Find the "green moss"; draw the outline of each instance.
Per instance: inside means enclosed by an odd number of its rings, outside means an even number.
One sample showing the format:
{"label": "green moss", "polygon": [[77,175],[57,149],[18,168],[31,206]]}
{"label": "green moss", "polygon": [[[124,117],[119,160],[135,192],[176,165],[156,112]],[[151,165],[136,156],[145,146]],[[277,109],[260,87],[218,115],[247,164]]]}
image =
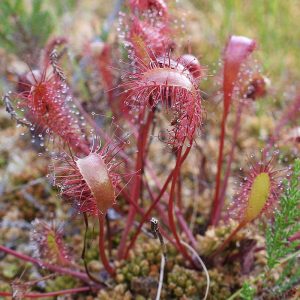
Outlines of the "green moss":
{"label": "green moss", "polygon": [[69,289],[76,287],[78,283],[77,280],[72,277],[66,276],[59,276],[52,280],[47,280],[46,283],[46,291],[49,292],[58,290]]}

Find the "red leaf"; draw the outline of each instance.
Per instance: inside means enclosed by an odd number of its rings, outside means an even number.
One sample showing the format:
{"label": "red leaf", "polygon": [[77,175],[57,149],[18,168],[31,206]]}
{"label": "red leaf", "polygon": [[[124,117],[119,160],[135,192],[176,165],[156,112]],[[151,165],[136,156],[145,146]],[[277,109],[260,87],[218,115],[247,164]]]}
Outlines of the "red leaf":
{"label": "red leaf", "polygon": [[225,50],[224,59],[224,78],[223,82],[224,102],[224,113],[226,117],[230,107],[234,85],[238,75],[239,70],[241,65],[254,50],[256,45],[255,41],[246,37],[240,36],[231,36],[228,42]]}

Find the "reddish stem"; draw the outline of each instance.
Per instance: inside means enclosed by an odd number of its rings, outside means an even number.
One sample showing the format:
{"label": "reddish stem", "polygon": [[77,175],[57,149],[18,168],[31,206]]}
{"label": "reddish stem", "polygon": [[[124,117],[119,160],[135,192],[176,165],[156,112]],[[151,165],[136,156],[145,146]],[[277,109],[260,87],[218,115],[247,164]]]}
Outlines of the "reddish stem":
{"label": "reddish stem", "polygon": [[215,193],[212,208],[210,219],[210,224],[212,225],[216,225],[220,217],[221,211],[221,207],[219,201],[219,194],[221,179],[221,171],[223,159],[224,142],[226,129],[226,123],[227,115],[224,109],[223,114],[221,126],[221,133],[220,138],[219,151],[217,167],[217,172],[215,181],[216,181]]}
{"label": "reddish stem", "polygon": [[222,188],[218,202],[220,207],[220,213],[221,213],[224,203],[228,182],[230,175],[231,171],[231,167],[234,156],[234,153],[236,145],[238,135],[240,128],[240,124],[242,113],[243,108],[245,103],[244,101],[240,101],[238,107],[238,109],[235,123],[233,135],[231,144],[231,148],[227,164],[223,183]]}
{"label": "reddish stem", "polygon": [[186,222],[182,213],[180,209],[176,207],[175,208],[175,212],[179,223],[183,231],[186,235],[187,237],[190,241],[193,247],[196,248],[197,244],[197,242],[193,235],[193,234]]}
{"label": "reddish stem", "polygon": [[[143,217],[145,216],[145,214],[144,210],[140,207],[134,202],[133,203],[129,195],[128,195],[126,191],[123,195],[126,200],[132,205],[135,207],[139,214]],[[161,227],[160,230],[164,238],[165,238],[170,242],[174,244],[173,241],[168,235]],[[164,211],[163,212],[163,208],[159,207],[159,209],[158,209],[160,214],[163,215]],[[154,198],[153,200],[151,195],[152,202],[153,201],[154,203]],[[146,182],[146,186],[148,186],[147,184]],[[164,223],[167,224],[167,222]]]}
{"label": "reddish stem", "polygon": [[[171,187],[169,198],[168,207],[168,214],[170,226],[170,228],[175,238],[176,242],[177,245],[180,251],[186,259],[187,258],[194,266],[194,262],[186,250],[186,248],[181,244],[180,237],[178,236],[175,222],[174,213],[174,201],[175,189],[178,177],[180,172],[182,153],[182,146],[178,149],[176,163],[173,174],[172,182]],[[184,157],[187,157],[187,155],[190,151],[192,145],[186,149]]]}
{"label": "reddish stem", "polygon": [[12,293],[8,292],[1,292],[0,290],[0,296],[5,297],[12,297]]}
{"label": "reddish stem", "polygon": [[220,218],[222,206],[219,200],[220,187],[221,181],[221,176],[223,157],[224,143],[226,128],[226,122],[228,114],[230,109],[232,98],[234,91],[234,87],[235,83],[238,78],[238,75],[241,65],[254,50],[256,46],[255,41],[242,36],[231,36],[226,47],[224,55],[223,87],[224,97],[224,106],[221,127],[218,162],[217,166],[216,183],[215,193],[210,218],[210,225],[216,225]]}
{"label": "reddish stem", "polygon": [[179,173],[177,185],[177,201],[178,207],[181,211],[183,209],[182,202],[182,190],[181,177],[180,173]]}
{"label": "reddish stem", "polygon": [[[87,119],[91,126],[95,128],[96,132],[102,136],[106,141],[111,140],[108,136],[96,123],[87,113],[82,107],[80,103],[76,103],[80,111]],[[179,218],[179,222],[181,226],[192,243],[195,245],[195,240],[186,223],[184,219],[185,218]],[[153,179],[156,182],[157,186],[161,186],[159,180],[155,174],[152,167],[150,162],[146,159],[146,166],[149,172],[149,174]],[[126,163],[130,163],[131,161],[130,157],[121,149],[120,154]],[[127,200],[129,202],[133,205],[133,203],[129,200],[131,200],[129,195],[127,194],[125,190],[124,191],[123,189],[122,194]],[[132,126],[131,127],[135,137],[137,136],[136,128]],[[162,194],[155,204],[153,206],[150,211],[151,213],[152,209],[156,206],[156,204],[163,195],[165,191],[165,189]],[[135,208],[141,213],[141,208],[136,205],[135,204]],[[146,218],[144,222],[147,220]],[[131,125],[131,123],[128,124]]]}
{"label": "reddish stem", "polygon": [[[166,214],[165,207],[161,205],[159,204],[161,203],[157,203],[156,207],[155,208],[157,211],[160,217],[160,218],[167,227],[168,225],[168,218]],[[144,183],[148,191],[148,193],[150,197],[152,203],[156,200],[147,181],[148,180],[144,180]]]}
{"label": "reddish stem", "polygon": [[66,274],[80,279],[84,281],[89,282],[90,281],[87,275],[81,272],[76,271],[61,267],[41,261],[32,257],[20,253],[16,251],[1,245],[0,246],[0,251],[2,251],[6,253],[14,256],[24,261],[27,261],[32,263],[40,267],[42,267],[46,268],[51,271],[62,274]]}
{"label": "reddish stem", "polygon": [[[53,292],[43,293],[27,293],[23,296],[26,298],[44,298],[58,296],[60,295],[73,294],[88,291],[92,288],[88,287],[81,287],[79,288],[75,288],[57,291]],[[7,297],[12,297],[13,295],[12,293],[8,292],[0,292],[0,296]]]}
{"label": "reddish stem", "polygon": [[239,224],[220,246],[215,250],[210,257],[211,258],[213,258],[225,249],[226,247],[232,239],[240,230],[242,228],[247,224],[243,222]]}
{"label": "reddish stem", "polygon": [[[191,231],[184,218],[183,217],[178,219],[180,225],[182,229],[185,233],[188,238],[189,238],[191,243],[192,243],[193,247],[195,247],[196,242]],[[149,173],[157,186],[157,187],[161,189],[161,185],[160,181],[156,175],[155,174],[149,162],[146,162],[147,164],[148,169]],[[182,162],[184,162],[189,152],[186,152],[183,156],[182,158]],[[169,194],[166,192],[164,192],[164,196],[166,197],[166,200],[167,202],[169,198]],[[180,214],[180,210],[176,207],[175,206],[175,211],[177,215]],[[159,202],[158,205],[160,205]]]}
{"label": "reddish stem", "polygon": [[159,201],[167,188],[168,185],[171,180],[173,173],[174,172],[171,172],[165,182],[157,198],[153,201],[151,205],[145,214],[140,222],[138,227],[134,235],[131,239],[130,243],[126,249],[124,257],[125,258],[127,257],[130,250],[134,245],[135,242],[138,237],[145,222],[149,220],[149,217],[152,211]]}
{"label": "reddish stem", "polygon": [[112,276],[116,275],[115,274],[115,271],[111,266],[107,258],[105,251],[105,237],[104,230],[105,218],[104,216],[99,214],[98,221],[99,219],[99,252],[100,258],[102,262],[104,267],[108,273]]}
{"label": "reddish stem", "polygon": [[[139,235],[144,224],[148,219],[149,221],[149,217],[152,211],[156,206],[164,194],[172,178],[174,171],[174,169],[169,175],[166,180],[164,184],[160,189],[160,192],[156,199],[153,201],[151,205],[147,211],[144,215],[134,235],[131,239],[130,243],[127,248],[125,253],[125,257],[127,257],[130,250],[134,245],[135,242]],[[187,156],[189,152],[190,151],[186,151],[183,156],[182,156],[180,161],[180,165],[183,163]],[[191,237],[191,234],[187,234],[187,236]],[[155,177],[153,172],[153,177]],[[157,182],[158,184],[159,186],[159,182]]]}
{"label": "reddish stem", "polygon": [[136,203],[135,202],[134,203],[132,199],[126,190],[122,188],[120,184],[117,185],[119,189],[122,189],[122,192],[121,193],[124,198],[129,204],[129,205],[133,205],[135,207],[136,211],[138,211],[142,216],[144,213],[143,209]]}
{"label": "reddish stem", "polygon": [[[85,118],[88,123],[95,129],[96,133],[100,135],[106,142],[112,139],[97,125],[97,124],[84,109],[79,102],[75,100],[76,106]],[[149,175],[153,178],[158,186],[160,186],[160,182],[154,172],[150,162],[146,159],[146,167],[149,171]],[[131,163],[131,159],[121,148],[119,153],[122,158],[126,163],[126,164],[130,164]],[[122,192],[122,194],[127,201],[133,205],[131,201],[130,197],[127,193],[126,190],[121,188]],[[137,131],[135,127],[130,123],[129,124],[133,133],[136,138],[137,136]],[[185,223],[184,219],[180,219],[179,221],[183,228],[188,228]],[[141,214],[141,209],[135,203],[135,207]],[[190,233],[186,232],[187,236],[192,236],[191,231]]]}
{"label": "reddish stem", "polygon": [[[137,150],[138,152],[136,160],[136,165],[135,169],[136,173],[140,172],[140,175],[135,177],[135,180],[133,188],[132,198],[133,202],[137,203],[141,193],[142,183],[142,179],[144,166],[145,156],[145,150],[147,142],[148,133],[153,119],[154,113],[152,110],[148,114],[146,123],[142,125],[139,131]],[[124,258],[124,253],[126,242],[126,240],[134,222],[134,218],[136,214],[136,210],[134,206],[130,205],[129,214],[127,219],[126,226],[123,232],[119,246],[118,251],[118,259]],[[142,116],[140,121],[144,120]]]}
{"label": "reddish stem", "polygon": [[[128,192],[123,192],[125,193],[122,193],[124,197],[129,203],[129,204],[133,205],[138,212],[143,218],[145,215],[145,213],[143,209],[134,202],[133,203],[130,197],[127,193]],[[165,217],[164,210],[165,209],[159,206],[157,207],[158,211],[162,217],[162,220],[163,218],[165,224],[167,225],[167,217]],[[151,196],[151,201],[153,202],[156,200],[154,199],[149,186],[147,182],[145,182],[145,184],[149,192],[150,198]],[[163,235],[167,240],[171,241],[171,239],[161,228],[161,231]]]}

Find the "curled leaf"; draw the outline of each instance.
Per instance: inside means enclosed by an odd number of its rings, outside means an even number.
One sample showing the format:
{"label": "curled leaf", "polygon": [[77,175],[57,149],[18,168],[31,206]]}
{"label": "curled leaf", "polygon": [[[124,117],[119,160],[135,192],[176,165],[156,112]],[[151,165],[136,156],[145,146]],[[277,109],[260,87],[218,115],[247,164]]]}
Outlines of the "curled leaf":
{"label": "curled leaf", "polygon": [[224,78],[223,82],[224,102],[224,114],[227,116],[230,107],[234,85],[238,75],[241,65],[254,50],[256,45],[255,41],[246,37],[240,36],[236,36],[232,35],[229,40],[224,54]]}
{"label": "curled leaf", "polygon": [[113,205],[115,201],[115,194],[113,184],[109,175],[109,171],[104,161],[101,156],[96,153],[91,153],[91,154],[83,158],[77,160],[76,164],[84,180],[88,186],[91,193],[91,197],[94,197],[97,207],[102,213],[106,213],[107,209]]}

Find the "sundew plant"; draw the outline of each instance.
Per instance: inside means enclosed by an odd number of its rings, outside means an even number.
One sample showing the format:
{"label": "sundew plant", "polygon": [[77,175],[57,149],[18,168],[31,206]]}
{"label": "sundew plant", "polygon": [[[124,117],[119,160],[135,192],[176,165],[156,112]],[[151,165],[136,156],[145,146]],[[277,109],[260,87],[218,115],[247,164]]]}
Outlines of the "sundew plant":
{"label": "sundew plant", "polygon": [[[203,3],[203,8],[186,0],[116,0],[111,8],[105,1],[49,1],[1,0],[0,41],[2,98],[0,120],[1,133],[0,163],[3,182],[0,186],[0,298],[21,299],[39,298],[56,299],[157,299],[299,299],[300,204],[299,183],[300,166],[299,155],[299,126],[300,94],[294,84],[273,82],[269,59],[264,61],[264,38],[257,34],[249,35],[238,30],[227,35],[222,43],[213,41],[219,35],[201,21],[198,25],[195,12],[203,15],[210,5]],[[269,10],[274,14],[281,8],[275,3]],[[218,43],[218,58],[210,61]],[[226,13],[230,5],[222,4]],[[280,51],[274,46],[269,52]],[[232,12],[239,8],[232,5]]]}

